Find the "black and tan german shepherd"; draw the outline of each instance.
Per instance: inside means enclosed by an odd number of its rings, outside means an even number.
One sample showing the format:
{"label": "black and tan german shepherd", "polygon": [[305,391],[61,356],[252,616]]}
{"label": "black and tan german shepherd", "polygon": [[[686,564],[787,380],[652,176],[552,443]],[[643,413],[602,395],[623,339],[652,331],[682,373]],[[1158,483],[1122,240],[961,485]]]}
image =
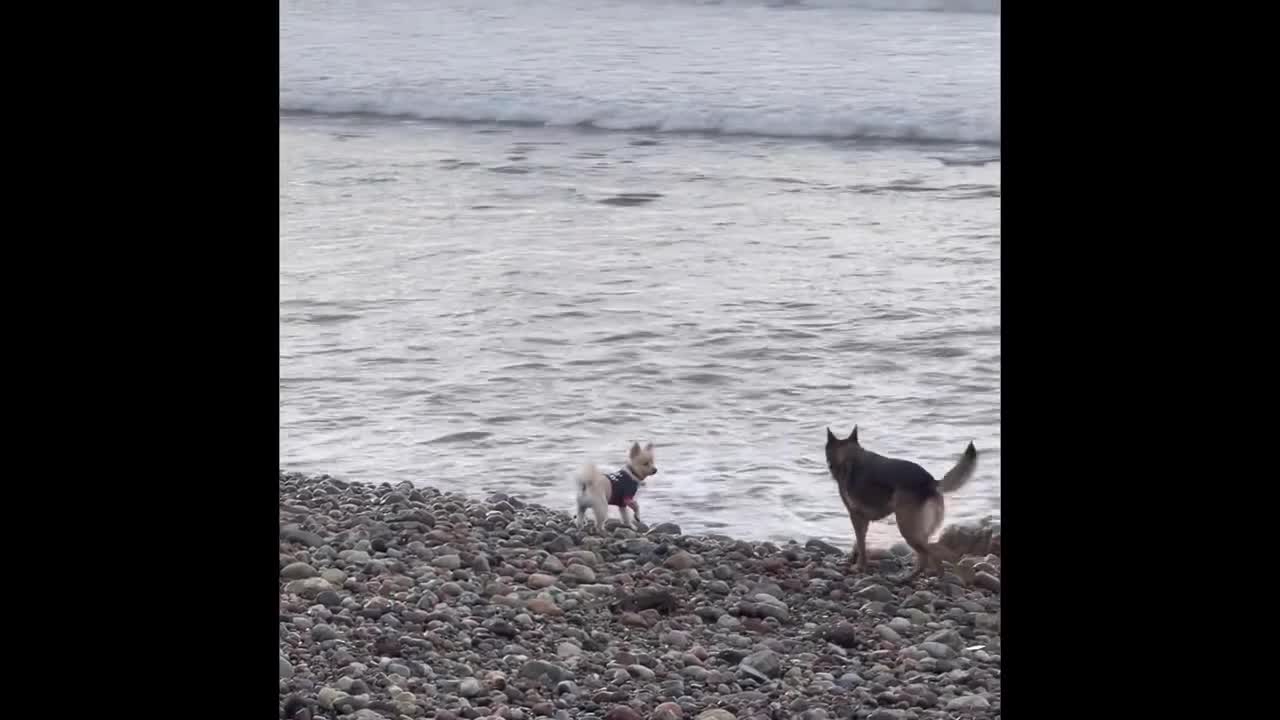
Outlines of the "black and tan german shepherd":
{"label": "black and tan german shepherd", "polygon": [[840,495],[848,511],[854,529],[856,545],[849,561],[857,562],[859,571],[866,572],[868,559],[866,536],[870,523],[894,514],[901,534],[917,556],[914,570],[896,581],[907,581],[919,576],[940,553],[929,541],[942,524],[945,511],[944,495],[960,488],[972,477],[977,465],[978,454],[971,441],[957,464],[939,481],[917,463],[885,457],[859,446],[856,425],[850,436],[843,440],[837,439],[828,427],[825,451],[830,473],[837,483]]}

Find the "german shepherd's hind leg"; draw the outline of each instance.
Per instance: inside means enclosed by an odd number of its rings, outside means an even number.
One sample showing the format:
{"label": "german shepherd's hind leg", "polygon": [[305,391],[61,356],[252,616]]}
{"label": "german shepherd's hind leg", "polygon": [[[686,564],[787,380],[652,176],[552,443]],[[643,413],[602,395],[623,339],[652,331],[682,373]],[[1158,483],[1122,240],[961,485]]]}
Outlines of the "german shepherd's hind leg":
{"label": "german shepherd's hind leg", "polygon": [[901,513],[898,517],[898,523],[902,532],[904,539],[915,553],[915,560],[913,569],[904,574],[888,578],[892,583],[905,583],[910,582],[921,576],[931,563],[931,554],[927,542],[921,540],[918,532],[912,532],[916,529],[905,526]]}
{"label": "german shepherd's hind leg", "polygon": [[895,515],[902,536],[915,553],[916,558],[915,567],[909,573],[890,580],[898,583],[911,581],[919,577],[934,564],[936,559],[931,551],[929,539],[941,524],[944,510],[941,494],[926,498],[922,501],[916,498],[907,498],[897,503]]}
{"label": "german shepherd's hind leg", "polygon": [[908,544],[915,552],[915,562],[913,570],[903,575],[891,579],[893,582],[900,583],[910,582],[922,575],[931,564],[931,556],[927,545],[908,540]]}

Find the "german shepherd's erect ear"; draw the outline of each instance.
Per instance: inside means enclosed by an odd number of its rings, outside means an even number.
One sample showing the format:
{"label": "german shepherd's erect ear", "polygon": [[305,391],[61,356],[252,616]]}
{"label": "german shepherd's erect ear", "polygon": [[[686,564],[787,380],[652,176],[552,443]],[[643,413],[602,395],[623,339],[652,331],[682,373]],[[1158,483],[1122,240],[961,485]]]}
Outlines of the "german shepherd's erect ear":
{"label": "german shepherd's erect ear", "polygon": [[836,437],[831,431],[829,427],[827,429],[827,446],[832,445],[837,443],[838,441]]}
{"label": "german shepherd's erect ear", "polygon": [[857,444],[858,442],[857,433],[858,435],[858,427],[857,424],[849,436],[848,441]]}

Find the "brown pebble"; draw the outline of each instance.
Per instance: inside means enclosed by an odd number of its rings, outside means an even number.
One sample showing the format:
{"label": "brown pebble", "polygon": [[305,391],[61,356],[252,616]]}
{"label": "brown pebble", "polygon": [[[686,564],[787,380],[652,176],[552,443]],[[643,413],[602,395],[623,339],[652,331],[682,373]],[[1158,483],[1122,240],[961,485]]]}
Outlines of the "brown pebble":
{"label": "brown pebble", "polygon": [[664,564],[666,567],[677,571],[691,569],[696,563],[695,558],[686,551],[682,550],[668,557]]}
{"label": "brown pebble", "polygon": [[631,612],[624,612],[622,615],[620,620],[622,624],[637,627],[649,627],[649,623],[642,615]]}
{"label": "brown pebble", "polygon": [[613,707],[605,716],[605,720],[644,720],[643,716],[634,710],[626,706],[619,705]]}
{"label": "brown pebble", "polygon": [[656,707],[650,716],[649,720],[679,720],[684,717],[684,711],[680,706],[672,702],[664,702]]}
{"label": "brown pebble", "polygon": [[536,614],[551,616],[559,616],[564,614],[564,611],[560,609],[552,599],[542,596],[530,599],[526,604],[526,609]]}

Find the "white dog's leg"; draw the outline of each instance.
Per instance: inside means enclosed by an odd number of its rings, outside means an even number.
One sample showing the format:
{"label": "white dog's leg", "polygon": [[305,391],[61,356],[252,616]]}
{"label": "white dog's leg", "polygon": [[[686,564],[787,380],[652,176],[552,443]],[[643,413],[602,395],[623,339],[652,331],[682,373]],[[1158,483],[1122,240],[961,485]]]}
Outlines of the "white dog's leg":
{"label": "white dog's leg", "polygon": [[607,499],[598,497],[592,497],[592,508],[595,517],[597,530],[603,533],[608,513],[608,504]]}
{"label": "white dog's leg", "polygon": [[631,511],[628,507],[624,506],[620,508],[623,524],[627,527],[635,531],[636,527]]}
{"label": "white dog's leg", "polygon": [[[601,478],[600,474],[594,465],[588,464],[581,467],[573,477],[573,482],[576,489],[576,503],[577,511],[575,521],[575,526],[580,529],[584,527],[586,519],[586,510],[597,506],[597,483]],[[597,509],[597,517],[599,513]]]}

